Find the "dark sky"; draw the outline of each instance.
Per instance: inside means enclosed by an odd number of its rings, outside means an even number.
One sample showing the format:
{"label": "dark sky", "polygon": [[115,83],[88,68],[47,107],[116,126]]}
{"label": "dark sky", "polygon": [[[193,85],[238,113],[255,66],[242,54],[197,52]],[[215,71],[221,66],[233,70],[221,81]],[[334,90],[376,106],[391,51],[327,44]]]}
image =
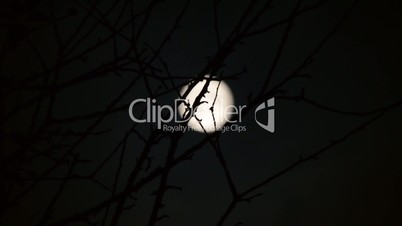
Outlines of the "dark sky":
{"label": "dark sky", "polygon": [[[242,120],[247,130],[241,133],[231,132],[220,135],[221,148],[238,191],[243,191],[280,171],[299,159],[323,148],[374,116],[346,115],[322,109],[306,102],[281,97],[298,95],[303,92],[306,98],[331,108],[352,112],[365,112],[390,105],[402,99],[402,41],[402,2],[394,0],[377,1],[367,0],[358,2],[348,17],[314,57],[314,61],[300,72],[311,77],[293,80],[282,87],[283,93],[276,95],[275,115],[276,131],[270,134],[255,123],[252,109]],[[286,226],[299,225],[400,225],[402,221],[401,213],[402,169],[402,111],[400,107],[389,111],[379,119],[321,155],[315,160],[305,162],[253,193],[262,195],[250,201],[239,203],[224,225],[235,225],[238,221],[250,226],[271,225]],[[161,226],[196,226],[215,225],[231,200],[231,194],[222,168],[211,145],[207,144],[193,156],[191,161],[184,161],[172,170],[169,176],[169,184],[182,187],[182,190],[168,190],[163,200],[165,206],[159,213],[171,216],[157,223]],[[212,1],[191,1],[180,25],[160,54],[167,64],[172,75],[187,78],[175,81],[179,84],[197,76],[217,50]],[[236,79],[226,81],[234,93],[236,105],[247,105],[249,96],[256,96],[273,62],[285,29],[282,25],[267,33],[246,39],[229,55],[220,71],[225,75],[235,74],[247,67],[247,72]],[[330,0],[318,8],[297,18],[294,23],[269,87],[275,86],[299,65],[342,18],[351,5],[351,0]],[[95,112],[105,108],[134,77],[135,72],[123,71],[117,74],[96,77],[89,82],[68,87],[57,93],[53,111],[55,119]],[[92,161],[73,168],[75,174],[88,175],[109,155],[133,124],[125,109],[109,115],[96,127],[96,131],[111,129],[109,133],[89,137],[74,150],[83,158]],[[87,209],[110,197],[109,193],[90,181],[73,179],[64,189],[54,208],[54,220],[62,219]],[[41,183],[14,207],[0,218],[5,225],[36,225],[60,184],[53,181]],[[162,1],[156,6],[138,41],[139,49],[147,48],[147,43],[156,48],[174,23],[185,1]],[[65,66],[60,70],[57,85],[104,64],[131,46],[129,42],[119,37],[85,55],[82,60]],[[24,78],[41,70],[40,63],[24,38],[1,60],[1,76],[10,80]],[[150,195],[157,187],[157,181],[153,181],[136,194],[135,206],[121,215],[119,225],[147,225],[154,197]],[[76,11],[76,15],[59,23],[59,30],[63,41],[70,36],[86,13],[80,5],[89,6],[88,2],[77,3],[58,1],[53,3],[56,18]],[[223,0],[218,7],[219,29],[222,40],[231,32],[248,2]],[[28,35],[38,48],[46,64],[52,65],[57,62],[57,42],[52,27]],[[144,145],[139,138],[133,135],[129,138],[117,189],[121,191]],[[26,134],[35,108],[31,107],[17,113],[5,121],[4,134]],[[288,16],[296,2],[292,0],[280,1],[273,1],[273,8],[261,17],[256,29]],[[104,25],[95,29],[70,55],[78,53],[112,33]],[[135,99],[148,97],[146,86],[142,80],[119,99],[117,106],[125,106]],[[24,21],[26,0],[18,3],[2,21],[10,21],[30,27],[36,22]],[[98,174],[97,179],[111,186],[119,162],[116,154]],[[185,132],[177,148],[177,155],[206,137],[203,133]],[[170,139],[163,139],[152,148],[151,155],[154,159],[153,169],[165,159]],[[90,126],[93,120],[62,123],[52,129],[80,131]],[[48,168],[47,160],[32,161],[23,166],[38,172]],[[2,28],[3,51],[9,47],[15,31]],[[119,2],[104,20],[115,21],[121,10],[125,9],[124,0]],[[19,99],[15,96],[4,96],[4,112],[10,112]],[[47,0],[30,9],[50,16]],[[157,98],[158,103],[171,103],[178,96],[172,92]],[[19,98],[23,101],[38,94],[34,91],[22,91]],[[150,1],[135,1],[135,11],[141,11]],[[150,129],[149,125],[138,125],[140,134],[148,136]],[[100,12],[107,12],[112,3],[101,2],[99,7]],[[162,84],[156,79],[150,79],[151,88],[155,91]],[[55,177],[65,174],[67,168],[63,167],[50,174]],[[95,20],[91,18],[78,35],[90,29]],[[258,1],[254,13],[262,7],[264,1]],[[316,1],[302,1],[303,7]],[[121,31],[130,36],[130,27]],[[128,14],[123,14],[121,24],[128,18]],[[2,175],[9,171],[4,165]],[[70,138],[67,142],[74,143],[74,138]],[[39,142],[36,147],[45,149]],[[9,153],[15,152],[10,145]],[[145,55],[152,55],[148,49]]]}

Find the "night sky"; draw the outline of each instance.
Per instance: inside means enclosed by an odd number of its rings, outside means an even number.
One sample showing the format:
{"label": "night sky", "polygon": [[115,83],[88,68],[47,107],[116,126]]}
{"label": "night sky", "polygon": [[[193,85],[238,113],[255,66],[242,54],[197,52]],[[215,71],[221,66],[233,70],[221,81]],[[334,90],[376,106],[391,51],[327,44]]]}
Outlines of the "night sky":
{"label": "night sky", "polygon": [[[402,219],[402,75],[402,2],[395,0],[371,1],[327,0],[275,0],[251,27],[252,32],[288,18],[294,10],[309,9],[295,17],[291,25],[286,21],[268,31],[239,40],[221,62],[212,63],[220,49],[217,40],[217,30],[221,45],[237,25],[248,5],[255,1],[227,0],[157,1],[135,0],[100,1],[2,0],[0,4],[0,86],[1,98],[0,225],[125,225],[196,226],[221,225],[279,226],[381,225],[402,225]],[[172,133],[157,130],[155,123],[136,124],[128,115],[128,105],[137,98],[155,98],[158,104],[172,104],[178,96],[177,90],[207,71],[212,71],[213,75],[227,83],[234,94],[235,105],[250,105],[240,124],[247,131],[207,134],[194,132]],[[206,139],[206,143],[169,170],[157,222],[151,222],[153,207],[164,173],[144,184],[139,190],[129,192],[116,221],[117,200],[79,219],[74,218],[124,192],[131,177],[148,146],[149,152],[134,181],[128,187],[134,187],[144,178],[164,167],[172,150],[174,159]],[[259,104],[275,96],[275,133],[267,132],[255,122],[254,111]],[[270,178],[269,183],[257,188],[236,205],[222,224],[218,223],[233,198],[226,170],[239,194]],[[262,0],[256,2],[240,27],[244,28],[267,2]],[[309,56],[310,62],[297,73],[298,77],[286,80]],[[226,167],[222,165],[213,144],[218,142]],[[267,95],[258,97],[268,75],[272,76],[266,88]],[[147,109],[142,105],[134,114],[139,115]],[[264,121],[266,115],[257,113],[257,119]],[[177,138],[177,146],[170,148]]]}

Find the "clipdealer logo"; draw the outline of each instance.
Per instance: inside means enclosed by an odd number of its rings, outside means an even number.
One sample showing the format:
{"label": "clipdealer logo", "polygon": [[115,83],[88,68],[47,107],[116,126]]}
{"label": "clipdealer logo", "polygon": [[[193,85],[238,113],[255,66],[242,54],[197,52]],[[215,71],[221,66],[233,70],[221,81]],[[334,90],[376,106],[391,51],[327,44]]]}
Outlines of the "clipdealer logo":
{"label": "clipdealer logo", "polygon": [[[254,116],[255,120],[259,126],[268,131],[272,133],[274,133],[275,129],[275,112],[274,108],[275,102],[275,98],[271,98],[264,102],[262,103],[256,108]],[[264,124],[258,121],[257,116],[257,112],[261,111],[264,110],[267,112],[267,124]]]}
{"label": "clipdealer logo", "polygon": [[[189,125],[183,126],[182,123],[187,123],[190,119],[195,118],[201,123],[202,121],[203,115],[197,115],[197,107],[193,109],[187,108],[186,111],[186,117],[183,117],[178,111],[180,104],[187,104],[186,100],[182,99],[175,99],[174,102],[173,107],[169,105],[158,105],[156,99],[146,98],[139,98],[132,101],[129,106],[128,113],[131,120],[136,123],[156,123],[158,129],[168,132],[180,131],[182,132],[191,131],[204,132]],[[254,117],[255,121],[260,127],[269,132],[274,133],[275,131],[275,98],[273,97],[257,106],[254,112]],[[242,132],[246,131],[246,126],[240,124],[242,121],[242,111],[248,106],[244,105],[237,106],[231,105],[223,109],[223,120],[232,124],[230,125],[225,125],[218,127],[215,126],[213,132],[219,132],[224,133],[230,131]],[[134,115],[135,108],[142,104],[146,104],[146,115],[142,118]],[[266,123],[260,122],[257,118],[257,112],[261,111],[266,111]],[[212,116],[212,111],[208,113]],[[234,120],[232,116],[236,116]],[[173,123],[177,125],[170,125]]]}

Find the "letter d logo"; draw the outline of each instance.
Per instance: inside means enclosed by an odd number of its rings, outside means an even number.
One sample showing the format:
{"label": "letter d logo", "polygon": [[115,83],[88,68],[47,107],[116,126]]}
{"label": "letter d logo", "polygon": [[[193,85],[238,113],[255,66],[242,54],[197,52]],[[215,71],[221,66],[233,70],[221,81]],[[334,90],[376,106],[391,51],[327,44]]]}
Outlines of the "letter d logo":
{"label": "letter d logo", "polygon": [[[256,108],[255,113],[255,120],[259,126],[260,126],[264,129],[272,133],[275,131],[275,111],[273,108],[275,104],[275,98],[271,98],[265,102],[262,103]],[[258,111],[267,109],[267,116],[268,120],[267,121],[267,125],[263,124],[258,121],[256,116]]]}

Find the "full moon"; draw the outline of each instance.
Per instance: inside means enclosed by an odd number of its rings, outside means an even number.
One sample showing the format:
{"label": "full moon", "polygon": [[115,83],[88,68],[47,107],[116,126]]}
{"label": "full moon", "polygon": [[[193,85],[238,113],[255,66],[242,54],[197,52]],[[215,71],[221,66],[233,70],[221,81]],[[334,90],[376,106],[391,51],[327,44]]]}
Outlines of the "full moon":
{"label": "full moon", "polygon": [[[192,116],[188,122],[188,126],[193,130],[199,132],[205,132],[210,133],[214,132],[219,129],[229,120],[230,120],[231,114],[230,108],[234,105],[234,100],[233,95],[229,87],[225,82],[212,80],[208,86],[208,90],[205,94],[201,99],[201,103],[194,111]],[[190,105],[188,106],[193,106],[194,101],[201,92],[203,88],[206,83],[205,79],[197,83],[187,96],[185,101]],[[183,116],[187,108],[184,104],[180,104],[178,108],[180,115]],[[180,94],[182,95],[187,91],[188,85],[181,88]]]}

